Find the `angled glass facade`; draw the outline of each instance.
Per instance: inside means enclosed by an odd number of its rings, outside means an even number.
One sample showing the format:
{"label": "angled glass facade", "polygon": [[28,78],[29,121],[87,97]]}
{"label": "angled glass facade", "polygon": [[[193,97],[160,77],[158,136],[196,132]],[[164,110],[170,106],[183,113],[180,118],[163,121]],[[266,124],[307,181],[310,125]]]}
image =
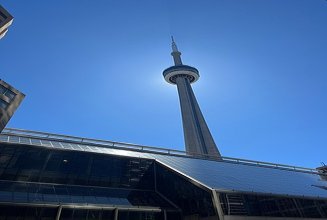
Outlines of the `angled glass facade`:
{"label": "angled glass facade", "polygon": [[237,191],[242,192],[270,194],[299,197],[320,198],[322,197],[327,199],[327,190],[320,188],[323,187],[327,187],[327,181],[322,180],[322,176],[318,175],[318,170],[298,170],[295,168],[279,167],[279,165],[267,164],[258,165],[254,162],[247,164],[235,161],[232,162],[207,160],[183,157],[166,156],[158,155],[155,157],[162,162],[183,173],[196,179],[208,187],[213,188],[219,191],[225,191],[233,192]]}
{"label": "angled glass facade", "polygon": [[0,144],[0,203],[6,204],[11,203],[37,205],[43,204],[52,205],[67,204],[82,205],[107,206],[118,207],[118,206],[134,208],[145,207],[154,207],[171,211],[177,211],[168,202],[157,194],[154,189],[154,161],[149,159],[126,157],[117,157],[110,155],[72,151],[49,149],[31,146],[11,144]]}
{"label": "angled glass facade", "polygon": [[[140,219],[197,219],[201,220],[222,219],[240,219],[251,216],[266,218],[274,217],[285,218],[326,218],[327,188],[326,175],[319,170],[231,158],[216,160],[191,156],[179,151],[120,143],[13,129],[5,129],[0,135],[0,219]],[[13,210],[20,210],[18,214]]]}
{"label": "angled glass facade", "polygon": [[203,187],[199,187],[190,181],[186,181],[184,177],[173,172],[164,166],[160,164],[156,164],[157,190],[180,208],[183,210],[184,216],[209,217],[216,217],[217,215],[213,202],[212,196],[210,191]]}

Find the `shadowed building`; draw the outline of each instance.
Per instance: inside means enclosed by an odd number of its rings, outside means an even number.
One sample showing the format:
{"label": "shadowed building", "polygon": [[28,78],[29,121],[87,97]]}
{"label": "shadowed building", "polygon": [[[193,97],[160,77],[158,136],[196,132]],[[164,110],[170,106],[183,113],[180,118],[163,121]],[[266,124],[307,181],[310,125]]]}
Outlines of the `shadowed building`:
{"label": "shadowed building", "polygon": [[16,89],[14,88],[4,81],[0,79],[0,132],[2,131],[22,101],[24,99],[25,95]]}
{"label": "shadowed building", "polygon": [[62,135],[6,128],[0,135],[0,219],[19,219],[23,220],[40,219],[54,220],[83,219],[129,220],[243,220],[264,220],[327,219],[327,187],[326,174],[313,169],[225,157],[218,159],[205,156],[190,156],[186,152],[173,150]]}
{"label": "shadowed building", "polygon": [[174,66],[170,67],[163,71],[163,75],[166,81],[171,84],[177,85],[179,97],[182,116],[184,136],[186,152],[191,155],[204,154],[212,156],[220,157],[221,156],[216,145],[208,127],[202,114],[192,89],[191,84],[195,82],[199,79],[199,73],[197,69],[193,67],[183,64],[181,58],[181,54],[178,49],[172,37],[172,54],[174,61]]}
{"label": "shadowed building", "polygon": [[4,37],[8,30],[8,27],[12,24],[13,20],[13,17],[8,13],[10,12],[6,11],[0,4],[0,40],[3,36]]}
{"label": "shadowed building", "polygon": [[[4,81],[0,79],[0,132],[2,131],[22,101],[24,99],[25,95]],[[8,30],[8,27],[12,24],[13,18],[0,4],[0,40],[5,35]]]}

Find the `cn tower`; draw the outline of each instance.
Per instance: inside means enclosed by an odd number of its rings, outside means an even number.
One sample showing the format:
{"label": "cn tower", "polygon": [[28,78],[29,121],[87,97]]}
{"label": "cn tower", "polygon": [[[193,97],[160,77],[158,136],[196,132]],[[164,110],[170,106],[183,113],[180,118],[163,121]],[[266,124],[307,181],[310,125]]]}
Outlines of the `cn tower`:
{"label": "cn tower", "polygon": [[203,116],[192,89],[191,84],[195,82],[199,79],[199,72],[196,68],[183,64],[181,58],[181,52],[179,52],[176,44],[172,36],[172,54],[175,65],[168,68],[163,71],[163,75],[166,81],[171,84],[177,85],[181,109],[183,126],[185,146],[187,154],[192,155],[206,155],[220,158],[221,156]]}

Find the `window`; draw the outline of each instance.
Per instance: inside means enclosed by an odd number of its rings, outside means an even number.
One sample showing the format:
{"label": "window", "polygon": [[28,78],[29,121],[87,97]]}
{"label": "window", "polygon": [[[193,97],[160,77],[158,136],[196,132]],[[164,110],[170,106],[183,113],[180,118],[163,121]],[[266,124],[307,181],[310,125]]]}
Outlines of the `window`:
{"label": "window", "polygon": [[7,16],[3,13],[0,11],[0,22],[1,22],[7,19]]}
{"label": "window", "polygon": [[283,197],[246,194],[236,194],[220,193],[220,200],[224,214],[227,215],[231,215],[258,216],[283,217],[311,218],[327,218],[327,200],[319,200],[299,198]]}
{"label": "window", "polygon": [[163,220],[163,213],[159,212],[149,212],[145,211],[143,212],[123,211],[119,211],[118,214],[118,219],[125,220],[133,219],[138,220]]}
{"label": "window", "polygon": [[57,208],[34,207],[29,207],[4,205],[0,205],[0,219],[4,219],[11,220],[9,219],[22,220],[50,220],[55,219],[57,211]]}
{"label": "window", "polygon": [[9,104],[6,102],[4,100],[0,99],[0,108],[1,108],[5,110],[8,106]]}
{"label": "window", "polygon": [[[54,183],[65,184],[88,185],[110,187],[141,189],[154,189],[154,179],[153,160],[134,158],[114,157],[114,156],[72,151],[62,151],[52,150],[45,148],[25,147],[13,145],[9,146],[2,143],[0,146],[0,168],[6,169],[0,175],[0,179],[5,180],[16,180]],[[10,136],[10,141],[18,143],[21,141],[15,136]],[[9,149],[11,150],[8,154],[4,151]],[[35,144],[33,140],[32,138],[32,143]]]}
{"label": "window", "polygon": [[10,101],[17,95],[12,91],[9,89],[8,89],[2,85],[0,85],[0,94],[2,94],[9,98]]}
{"label": "window", "polygon": [[157,164],[156,165],[157,190],[171,201],[175,203],[182,211],[184,216],[194,216],[198,215],[202,217],[207,217],[216,216],[215,210],[212,201],[211,194],[203,189],[196,186],[184,178],[167,169],[167,168],[161,165]]}

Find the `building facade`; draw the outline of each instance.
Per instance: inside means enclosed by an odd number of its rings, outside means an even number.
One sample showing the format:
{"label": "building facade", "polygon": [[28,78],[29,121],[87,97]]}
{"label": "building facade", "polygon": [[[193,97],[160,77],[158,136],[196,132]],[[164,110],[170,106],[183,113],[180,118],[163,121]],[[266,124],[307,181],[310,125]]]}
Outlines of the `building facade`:
{"label": "building facade", "polygon": [[327,219],[327,186],[326,175],[314,169],[223,157],[191,156],[183,151],[142,146],[107,141],[7,128],[0,134],[0,219],[90,219],[139,220],[143,219],[160,220],[211,220],[215,219],[226,220],[256,220]]}
{"label": "building facade", "polygon": [[10,12],[6,11],[0,4],[0,39],[4,37],[8,30],[8,27],[12,24],[13,20],[13,17],[8,13]]}
{"label": "building facade", "polygon": [[[0,79],[0,132],[3,130],[21,103],[25,96],[25,95],[4,81]],[[9,25],[10,26],[11,25],[13,21],[13,17],[0,5],[0,40],[7,33]]]}
{"label": "building facade", "polygon": [[25,95],[4,81],[0,79],[0,132],[2,131],[13,115],[14,113],[21,103],[25,96]]}

